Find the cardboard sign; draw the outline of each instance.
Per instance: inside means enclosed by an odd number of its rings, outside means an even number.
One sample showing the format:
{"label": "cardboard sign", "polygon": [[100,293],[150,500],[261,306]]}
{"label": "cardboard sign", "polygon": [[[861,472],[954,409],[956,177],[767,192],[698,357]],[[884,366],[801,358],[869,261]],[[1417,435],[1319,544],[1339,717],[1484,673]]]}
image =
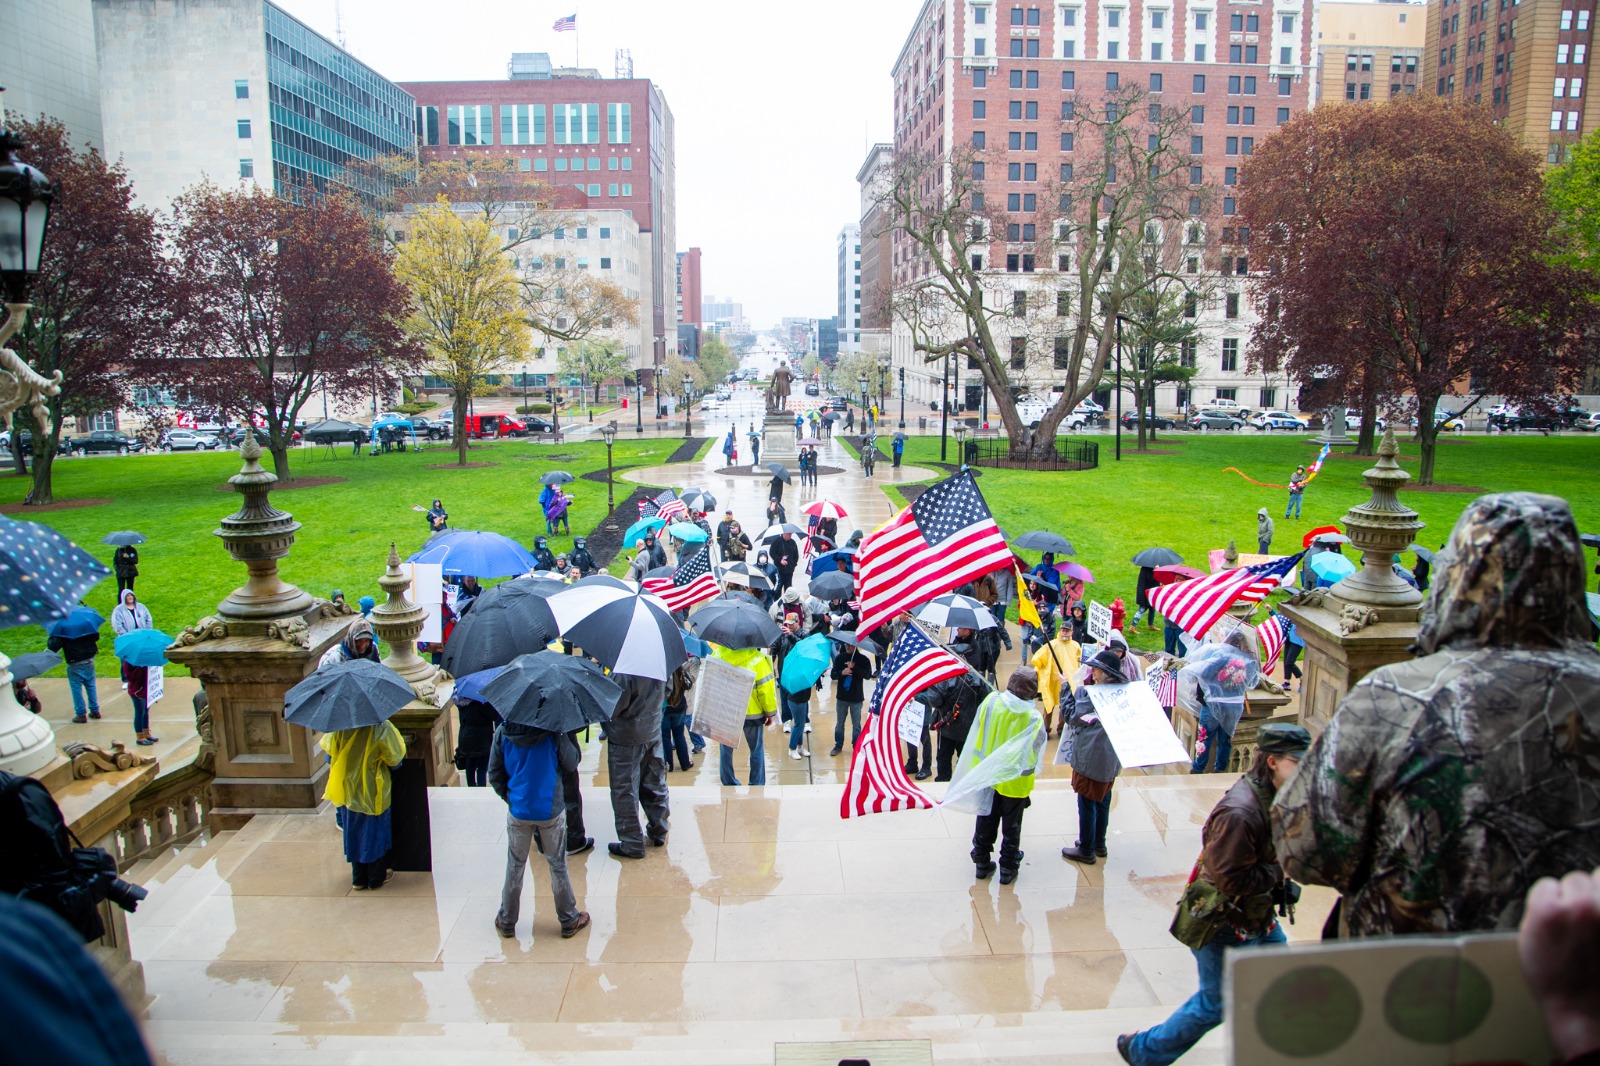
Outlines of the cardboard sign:
{"label": "cardboard sign", "polygon": [[1112,615],[1109,608],[1095,601],[1090,601],[1087,613],[1087,624],[1089,633],[1097,642],[1104,644],[1109,641],[1112,630]]}
{"label": "cardboard sign", "polygon": [[411,581],[408,597],[412,603],[424,608],[428,613],[417,641],[431,644],[443,642],[441,609],[444,599],[442,564],[427,564],[407,563]]}
{"label": "cardboard sign", "polygon": [[1143,681],[1120,685],[1088,685],[1087,690],[1119,759],[1125,768],[1191,762],[1190,757],[1175,733],[1152,689]]}
{"label": "cardboard sign", "polygon": [[897,727],[899,738],[908,745],[920,748],[922,730],[926,715],[926,705],[919,701],[914,700],[909,702],[900,716]]}
{"label": "cardboard sign", "polygon": [[698,679],[692,691],[694,696],[690,730],[724,745],[737,748],[742,742],[746,712],[755,683],[754,671],[732,665],[719,659],[707,657],[702,663]]}
{"label": "cardboard sign", "polygon": [[152,706],[164,696],[164,667],[150,667],[147,672],[147,707]]}

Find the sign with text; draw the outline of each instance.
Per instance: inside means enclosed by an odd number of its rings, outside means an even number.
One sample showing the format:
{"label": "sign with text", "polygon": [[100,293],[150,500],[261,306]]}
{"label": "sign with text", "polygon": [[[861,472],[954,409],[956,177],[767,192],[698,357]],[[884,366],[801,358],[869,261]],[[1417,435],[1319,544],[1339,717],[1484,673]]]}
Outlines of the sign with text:
{"label": "sign with text", "polygon": [[425,609],[428,613],[417,641],[431,644],[443,642],[441,606],[444,600],[442,564],[427,564],[407,563],[412,582],[407,595],[411,602]]}
{"label": "sign with text", "polygon": [[149,668],[147,674],[147,707],[152,706],[164,696],[164,667],[157,666]]}
{"label": "sign with text", "polygon": [[918,701],[914,700],[909,702],[900,716],[897,727],[899,738],[908,745],[920,748],[922,730],[926,715],[926,705]]}
{"label": "sign with text", "polygon": [[1087,624],[1090,635],[1098,642],[1103,644],[1109,641],[1112,630],[1112,615],[1109,608],[1095,601],[1090,601],[1087,613]]}
{"label": "sign with text", "polygon": [[742,741],[746,711],[755,683],[754,671],[732,665],[719,659],[708,657],[702,663],[698,679],[692,691],[694,696],[690,730],[726,746],[737,747]]}
{"label": "sign with text", "polygon": [[1174,732],[1155,693],[1148,684],[1138,682],[1121,685],[1088,685],[1087,690],[1119,759],[1125,768],[1190,762],[1190,757]]}

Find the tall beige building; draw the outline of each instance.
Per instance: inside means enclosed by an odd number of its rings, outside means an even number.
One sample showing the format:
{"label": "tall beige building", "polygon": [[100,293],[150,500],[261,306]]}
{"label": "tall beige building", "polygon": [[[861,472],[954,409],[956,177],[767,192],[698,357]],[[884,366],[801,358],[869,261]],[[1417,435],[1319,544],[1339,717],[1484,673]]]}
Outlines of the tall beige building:
{"label": "tall beige building", "polygon": [[1317,42],[1317,73],[1314,102],[1381,100],[1419,91],[1428,9],[1423,3],[1355,2],[1348,0],[1324,0],[1320,5],[1319,32]]}

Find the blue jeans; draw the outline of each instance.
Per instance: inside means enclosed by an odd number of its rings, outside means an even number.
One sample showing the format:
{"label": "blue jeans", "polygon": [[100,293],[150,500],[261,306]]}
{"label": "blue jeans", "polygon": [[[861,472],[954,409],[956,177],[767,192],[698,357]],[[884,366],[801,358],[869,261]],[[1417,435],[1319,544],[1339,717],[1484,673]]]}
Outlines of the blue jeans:
{"label": "blue jeans", "polygon": [[1284,518],[1294,517],[1296,518],[1300,517],[1303,494],[1299,493],[1291,493],[1288,498],[1288,503]]}
{"label": "blue jeans", "polygon": [[1181,1057],[1208,1032],[1222,1022],[1224,956],[1226,951],[1253,946],[1283,944],[1287,938],[1275,921],[1266,933],[1235,941],[1226,930],[1203,948],[1191,949],[1196,959],[1199,977],[1199,989],[1163,1023],[1134,1035],[1128,1050],[1130,1060],[1137,1066],[1166,1066]]}
{"label": "blue jeans", "polygon": [[852,750],[859,738],[861,730],[861,718],[863,705],[862,701],[848,702],[836,701],[835,707],[836,723],[834,738],[834,747],[842,749],[843,743],[845,718],[848,713],[852,726],[852,736],[851,740]]}
{"label": "blue jeans", "polygon": [[98,713],[99,707],[95,676],[94,661],[91,659],[67,664],[66,670],[74,708],[74,717],[85,717],[85,695],[88,710]]}
{"label": "blue jeans", "polygon": [[664,762],[669,771],[672,767],[673,752],[676,752],[682,769],[690,769],[690,758],[685,725],[687,718],[686,712],[666,710],[663,715],[661,730]]}
{"label": "blue jeans", "polygon": [[1182,630],[1180,626],[1169,619],[1164,622],[1163,634],[1164,650],[1167,655],[1174,656],[1179,655],[1180,641]]}
{"label": "blue jeans", "polygon": [[133,708],[133,727],[137,733],[147,732],[149,728],[149,721],[148,704],[146,698],[140,697],[130,697]]}
{"label": "blue jeans", "polygon": [[1111,793],[1109,790],[1104,799],[1098,802],[1092,801],[1082,794],[1077,795],[1077,800],[1080,824],[1079,843],[1080,850],[1091,851],[1105,848],[1109,814],[1111,806]]}
{"label": "blue jeans", "polygon": [[788,706],[792,725],[788,746],[791,751],[799,749],[804,743],[805,729],[809,719],[809,699],[798,701],[786,701]]}
{"label": "blue jeans", "polygon": [[[750,751],[749,777],[751,786],[761,786],[765,784],[765,765],[763,731],[765,716],[747,717],[743,725],[743,732]],[[734,749],[726,745],[720,745],[720,781],[723,786],[738,786],[739,782],[736,777],[733,762]]]}
{"label": "blue jeans", "polygon": [[1208,763],[1213,763],[1214,758],[1215,772],[1226,774],[1231,756],[1231,734],[1224,731],[1208,708],[1202,708],[1200,722],[1206,733],[1206,749],[1196,756],[1191,768],[1191,773],[1197,774],[1207,772]]}

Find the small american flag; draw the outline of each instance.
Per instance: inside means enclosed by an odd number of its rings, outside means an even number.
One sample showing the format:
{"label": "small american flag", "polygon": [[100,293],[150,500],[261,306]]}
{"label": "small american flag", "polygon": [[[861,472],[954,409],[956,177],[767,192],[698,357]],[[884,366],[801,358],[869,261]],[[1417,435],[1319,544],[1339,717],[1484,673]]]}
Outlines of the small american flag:
{"label": "small american flag", "polygon": [[645,578],[642,583],[643,589],[660,597],[672,612],[684,611],[694,605],[719,595],[721,591],[712,573],[708,549],[703,548],[679,564],[671,577]]}
{"label": "small american flag", "polygon": [[654,516],[659,517],[670,522],[676,518],[688,518],[688,508],[679,498],[674,490],[668,489],[655,498],[654,503],[657,509]]}
{"label": "small american flag", "polygon": [[898,723],[903,710],[918,693],[938,682],[965,674],[967,667],[958,657],[934,643],[917,625],[908,625],[894,642],[878,676],[869,708],[868,718],[854,752],[840,809],[842,818],[882,812],[933,807],[933,801],[907,778],[901,762]]}
{"label": "small american flag", "polygon": [[552,26],[555,32],[576,32],[576,14],[574,14],[557,19]]}
{"label": "small american flag", "polygon": [[901,613],[997,569],[1012,565],[1012,555],[973,478],[966,470],[927,489],[899,515],[864,538],[857,556],[857,590],[864,609],[859,631],[869,633]]}
{"label": "small american flag", "polygon": [[639,503],[639,512],[641,520],[658,517],[659,507],[654,500],[647,499]]}
{"label": "small american flag", "polygon": [[1196,639],[1202,638],[1224,615],[1228,607],[1237,602],[1258,603],[1271,592],[1287,584],[1304,552],[1292,556],[1252,566],[1220,571],[1213,574],[1165,586],[1149,593],[1149,600],[1156,611]]}
{"label": "small american flag", "polygon": [[1255,628],[1261,644],[1261,648],[1264,661],[1263,672],[1270,673],[1278,662],[1286,640],[1286,630],[1277,613],[1269,613],[1268,618]]}
{"label": "small american flag", "polygon": [[1177,701],[1177,671],[1169,668],[1151,673],[1147,677],[1147,681],[1156,695],[1158,700],[1163,708],[1171,708],[1175,706]]}

